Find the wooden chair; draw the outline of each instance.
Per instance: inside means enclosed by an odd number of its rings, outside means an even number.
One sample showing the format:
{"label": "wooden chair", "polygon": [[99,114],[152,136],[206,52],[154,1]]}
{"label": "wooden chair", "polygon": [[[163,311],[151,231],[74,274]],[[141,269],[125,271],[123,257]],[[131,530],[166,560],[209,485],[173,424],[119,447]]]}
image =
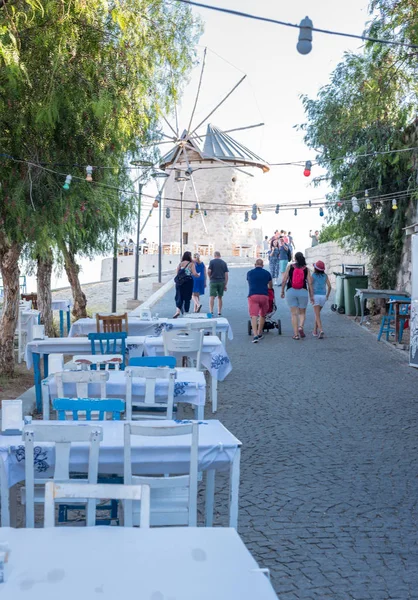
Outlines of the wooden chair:
{"label": "wooden chair", "polygon": [[[142,418],[150,418],[150,415],[145,413],[152,412],[152,418],[173,419],[174,386],[176,375],[176,370],[166,367],[131,367],[126,370],[126,420]],[[145,378],[145,397],[144,402],[133,402],[132,391],[133,377]],[[157,402],[155,393],[156,379],[163,379],[168,380],[168,384],[167,399],[162,402]],[[137,412],[134,417],[132,406],[139,407],[143,412],[139,416]],[[165,408],[164,414],[155,414]]]}
{"label": "wooden chair", "polygon": [[[89,456],[88,471],[86,481],[90,483],[97,483],[99,454],[99,446],[103,436],[102,428],[97,426],[88,426],[56,425],[39,423],[24,427],[23,436],[25,448],[25,488],[22,488],[22,504],[26,503],[26,527],[34,527],[34,511],[35,503],[43,503],[45,498],[44,489],[47,479],[35,479],[34,474],[35,469],[34,458],[35,444],[44,443],[51,443],[55,445],[55,466],[53,479],[61,482],[70,481],[70,451],[72,443],[80,442],[89,443]],[[90,510],[94,508],[94,503],[90,500],[91,504]],[[78,504],[82,501],[78,500]]]}
{"label": "wooden chair", "polygon": [[[148,485],[151,489],[151,511],[150,524],[158,526],[180,525],[197,526],[198,454],[198,423],[180,425],[150,426],[128,423],[124,424],[124,478],[125,484],[133,484]],[[184,475],[168,476],[139,476],[132,473],[131,440],[132,436],[147,437],[157,437],[162,436],[167,437],[191,435],[190,446],[190,461],[188,470]],[[135,524],[137,512],[128,508],[128,518],[133,517]]]}
{"label": "wooden chair", "polygon": [[125,403],[122,399],[74,398],[57,398],[53,400],[53,407],[57,412],[58,416],[58,420],[63,421],[68,420],[68,414],[71,414],[73,421],[79,421],[79,413],[82,413],[83,418],[87,421],[97,420],[102,421],[110,417],[111,420],[121,420],[121,415],[125,410]]}
{"label": "wooden chair", "polygon": [[[98,333],[109,333],[124,332],[128,333],[128,315],[129,314],[125,313],[120,315],[104,315],[96,314],[96,325]],[[124,322],[124,328],[123,325],[123,320]],[[101,327],[101,322],[102,324],[102,330]]]}
{"label": "wooden chair", "polygon": [[[91,349],[92,355],[100,354],[103,355],[113,355],[118,354],[125,358],[126,350],[126,344],[127,332],[117,332],[115,333],[89,333],[88,338],[91,343]],[[125,366],[124,361],[120,366],[120,370],[124,370]],[[98,343],[100,352],[96,353],[96,343]]]}
{"label": "wooden chair", "polygon": [[134,367],[163,367],[176,368],[176,358],[171,356],[157,356],[153,357],[149,356],[145,356],[143,357],[133,357],[129,359],[128,365]]}
{"label": "wooden chair", "polygon": [[[389,341],[389,335],[396,335],[396,326],[395,328],[396,317],[393,303],[389,303],[389,308],[387,314],[383,316],[377,340],[379,341],[384,333],[386,336],[386,341]],[[399,310],[399,339],[394,341],[401,343],[406,320],[409,316],[410,304],[402,304]],[[403,301],[408,299],[403,296],[390,296],[390,302],[397,300]]]}
{"label": "wooden chair", "polygon": [[37,310],[38,310],[37,299],[38,298],[37,293],[31,293],[29,294],[21,294],[21,300],[30,301],[31,303],[32,309]]}
{"label": "wooden chair", "polygon": [[80,370],[96,370],[100,371],[119,370],[124,364],[124,357],[120,354],[116,354],[114,355],[77,355],[73,357],[72,363]]}
{"label": "wooden chair", "polygon": [[[87,500],[87,513],[86,526],[93,526],[96,524],[95,509],[95,500],[99,499],[108,498],[115,500],[124,500],[130,502],[130,510],[132,514],[132,501],[140,501],[141,505],[140,510],[140,526],[143,528],[148,528],[150,523],[150,488],[146,485],[101,484],[79,483],[56,483],[51,481],[46,484],[45,493],[45,502],[44,527],[55,527],[55,503],[60,500],[79,502],[78,498],[82,497],[83,499]],[[127,509],[125,506],[125,526],[132,526],[133,521],[132,516],[127,514]]]}
{"label": "wooden chair", "polygon": [[201,357],[203,342],[203,338],[204,334],[203,330],[196,331],[186,330],[164,330],[163,333],[164,355],[169,356],[175,356],[177,360],[177,366],[184,366],[184,358],[196,359],[196,368],[200,371],[201,361]]}

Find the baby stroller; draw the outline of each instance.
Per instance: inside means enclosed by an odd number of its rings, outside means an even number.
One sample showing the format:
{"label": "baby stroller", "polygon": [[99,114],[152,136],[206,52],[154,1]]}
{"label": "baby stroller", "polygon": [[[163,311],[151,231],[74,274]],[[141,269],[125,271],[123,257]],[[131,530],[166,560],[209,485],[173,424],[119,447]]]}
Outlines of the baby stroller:
{"label": "baby stroller", "polygon": [[[265,318],[265,322],[263,332],[268,332],[277,328],[279,336],[282,334],[281,323],[281,319],[275,320],[272,318],[278,308],[275,302],[275,295],[273,289],[268,289],[269,303],[269,307],[268,312]],[[251,319],[248,322],[248,335],[252,335],[252,328]]]}

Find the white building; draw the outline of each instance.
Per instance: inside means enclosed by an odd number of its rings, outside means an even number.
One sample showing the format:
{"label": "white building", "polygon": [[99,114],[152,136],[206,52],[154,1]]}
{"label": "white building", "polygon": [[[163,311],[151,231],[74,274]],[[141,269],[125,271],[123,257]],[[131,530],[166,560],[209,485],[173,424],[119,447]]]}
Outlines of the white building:
{"label": "white building", "polygon": [[[214,126],[208,125],[206,136],[189,137],[186,131],[172,150],[161,159],[160,168],[170,173],[163,191],[163,220],[162,235],[165,254],[181,245],[183,250],[199,251],[203,255],[212,255],[214,250],[219,250],[223,256],[254,256],[262,241],[262,229],[251,218],[251,206],[260,202],[257,191],[258,178],[269,170],[268,164],[248,149]],[[245,211],[248,211],[248,221],[245,221]],[[196,198],[200,203],[200,210]]]}

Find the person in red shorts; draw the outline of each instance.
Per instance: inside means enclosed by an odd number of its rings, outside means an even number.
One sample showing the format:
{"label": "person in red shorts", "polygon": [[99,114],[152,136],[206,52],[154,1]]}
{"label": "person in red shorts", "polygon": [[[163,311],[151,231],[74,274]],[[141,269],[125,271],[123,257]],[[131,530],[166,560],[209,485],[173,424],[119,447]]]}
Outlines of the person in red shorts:
{"label": "person in red shorts", "polygon": [[257,259],[255,263],[255,268],[247,272],[247,280],[249,285],[248,304],[252,325],[252,329],[254,334],[253,343],[258,343],[263,337],[263,330],[265,321],[265,317],[268,312],[269,304],[268,289],[273,287],[271,274],[263,268],[264,264],[262,259]]}

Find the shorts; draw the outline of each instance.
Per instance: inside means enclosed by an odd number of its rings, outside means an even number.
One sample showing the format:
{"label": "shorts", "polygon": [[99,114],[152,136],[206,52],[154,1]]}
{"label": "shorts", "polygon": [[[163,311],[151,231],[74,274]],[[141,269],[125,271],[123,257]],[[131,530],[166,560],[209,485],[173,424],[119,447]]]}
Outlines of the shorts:
{"label": "shorts", "polygon": [[279,263],[280,273],[282,274],[286,271],[288,264],[288,260],[284,259],[283,259],[279,261]]}
{"label": "shorts", "polygon": [[258,316],[265,317],[268,312],[269,306],[269,297],[265,295],[256,294],[248,297],[248,305],[250,317],[256,317]]}
{"label": "shorts", "polygon": [[303,309],[307,309],[308,299],[308,292],[305,288],[299,289],[289,288],[286,292],[286,298],[289,308],[295,307]]}
{"label": "shorts", "polygon": [[316,295],[315,293],[314,298],[314,306],[318,306],[323,307],[325,304],[327,300],[326,295]]}
{"label": "shorts", "polygon": [[210,282],[210,296],[213,297],[222,297],[224,293],[225,285],[225,281],[213,281],[215,282]]}

